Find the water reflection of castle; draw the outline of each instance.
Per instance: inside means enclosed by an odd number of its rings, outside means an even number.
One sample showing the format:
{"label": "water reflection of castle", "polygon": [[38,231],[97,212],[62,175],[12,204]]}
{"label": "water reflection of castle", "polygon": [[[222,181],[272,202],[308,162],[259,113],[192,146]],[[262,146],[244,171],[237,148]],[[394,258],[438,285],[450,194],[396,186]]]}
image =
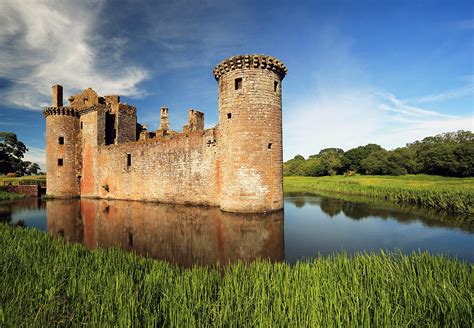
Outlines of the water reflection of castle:
{"label": "water reflection of castle", "polygon": [[264,258],[274,261],[284,260],[284,238],[283,211],[261,214],[239,214],[222,212],[219,208],[211,208],[124,201],[81,199],[83,200],[49,200],[46,206],[47,212],[48,232],[54,235],[61,235],[71,242],[82,242],[89,248],[118,246],[127,250],[133,250],[139,254],[189,267],[195,263],[204,264],[225,263],[239,260],[251,261],[257,258]]}

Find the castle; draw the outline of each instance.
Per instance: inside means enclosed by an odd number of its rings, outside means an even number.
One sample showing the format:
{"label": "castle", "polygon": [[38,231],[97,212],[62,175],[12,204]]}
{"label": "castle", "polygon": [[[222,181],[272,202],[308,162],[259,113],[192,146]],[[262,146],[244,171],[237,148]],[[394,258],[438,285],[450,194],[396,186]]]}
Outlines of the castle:
{"label": "castle", "polygon": [[218,123],[214,128],[204,129],[204,114],[195,110],[188,110],[188,123],[180,133],[170,130],[167,107],[162,107],[160,111],[160,128],[153,132],[137,123],[136,108],[120,102],[118,95],[100,96],[90,88],[79,94],[69,97],[69,106],[63,106],[63,91],[60,85],[53,86],[51,107],[44,108],[43,114],[46,119],[46,148],[47,196],[60,198],[75,197],[157,201],[167,203],[219,206],[221,210],[230,212],[253,213],[275,211],[283,208],[282,149],[282,110],[281,83],[287,72],[285,65],[277,59],[266,55],[237,55],[221,62],[213,69],[214,76],[218,83]]}

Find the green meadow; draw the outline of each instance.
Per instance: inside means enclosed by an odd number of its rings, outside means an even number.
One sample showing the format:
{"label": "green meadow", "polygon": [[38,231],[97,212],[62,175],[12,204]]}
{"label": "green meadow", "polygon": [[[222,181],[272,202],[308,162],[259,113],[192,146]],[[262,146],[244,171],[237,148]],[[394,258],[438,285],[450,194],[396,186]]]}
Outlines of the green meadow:
{"label": "green meadow", "polygon": [[66,243],[34,229],[15,228],[1,223],[0,231],[0,325],[5,326],[169,326],[187,327],[192,326],[224,326],[229,327],[252,326],[340,326],[407,326],[411,327],[430,326],[466,327],[472,325],[474,290],[473,265],[441,256],[432,256],[426,253],[404,255],[397,253],[358,254],[351,257],[343,253],[327,257],[320,257],[312,262],[300,262],[292,267],[285,263],[274,264],[264,261],[257,261],[250,264],[237,263],[233,265],[209,267],[196,266],[190,269],[182,269],[163,262],[144,258],[116,249],[88,251],[83,245]]}
{"label": "green meadow", "polygon": [[358,175],[354,176],[335,176],[313,177],[284,177],[284,192],[318,193],[322,192],[380,198],[397,203],[418,205],[450,212],[469,213],[474,213],[474,178],[458,178],[424,175],[383,176]]}

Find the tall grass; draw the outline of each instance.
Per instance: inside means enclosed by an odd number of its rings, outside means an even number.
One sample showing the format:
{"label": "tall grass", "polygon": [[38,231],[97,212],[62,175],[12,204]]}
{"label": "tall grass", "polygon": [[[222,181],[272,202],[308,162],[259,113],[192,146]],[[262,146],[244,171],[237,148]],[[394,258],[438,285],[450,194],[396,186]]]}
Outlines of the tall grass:
{"label": "tall grass", "polygon": [[25,195],[14,193],[4,191],[0,190],[0,201],[5,200],[11,200],[25,198]]}
{"label": "tall grass", "polygon": [[83,245],[69,244],[32,229],[13,228],[4,224],[0,228],[0,326],[75,326],[79,325],[104,326],[224,326],[228,327],[247,326],[379,326],[471,326],[473,318],[472,308],[474,284],[473,266],[466,263],[420,252],[408,256],[397,253],[361,254],[349,257],[345,254],[317,258],[313,263],[301,262],[292,267],[285,263],[273,264],[263,261],[210,268],[197,266],[190,269],[181,269],[162,262],[142,258],[116,249],[88,251]]}
{"label": "tall grass", "polygon": [[346,177],[342,176],[324,177],[284,177],[284,188],[285,192],[304,192],[308,193],[327,192],[331,192],[344,194],[361,195],[368,197],[376,197],[403,204],[414,204],[436,209],[444,210],[449,212],[474,213],[474,178],[453,178],[423,175],[407,175],[398,177],[388,176],[360,176]]}

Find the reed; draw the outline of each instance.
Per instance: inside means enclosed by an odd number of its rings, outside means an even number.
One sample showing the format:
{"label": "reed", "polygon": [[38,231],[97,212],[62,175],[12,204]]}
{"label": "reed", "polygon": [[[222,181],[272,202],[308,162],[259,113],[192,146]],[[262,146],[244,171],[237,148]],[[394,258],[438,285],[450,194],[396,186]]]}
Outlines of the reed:
{"label": "reed", "polygon": [[284,188],[285,192],[301,192],[308,193],[329,192],[380,198],[397,203],[418,205],[450,212],[469,213],[474,213],[474,178],[456,178],[422,175],[407,175],[403,176],[355,176],[347,177],[343,176],[321,177],[284,177]]}
{"label": "reed", "polygon": [[25,195],[23,195],[15,193],[8,192],[0,190],[0,201],[7,200],[11,200],[25,198]]}
{"label": "reed", "polygon": [[432,256],[426,253],[407,255],[396,253],[358,254],[351,257],[343,253],[327,257],[319,257],[312,262],[300,262],[292,267],[285,263],[272,264],[263,260],[248,264],[240,263],[209,268],[198,266],[188,269],[182,269],[163,262],[143,258],[116,249],[88,251],[83,245],[69,244],[33,229],[14,228],[0,223],[0,326],[7,326],[177,326],[181,327],[196,326],[299,326],[471,326],[473,317],[472,304],[474,297],[473,265],[441,256]]}

